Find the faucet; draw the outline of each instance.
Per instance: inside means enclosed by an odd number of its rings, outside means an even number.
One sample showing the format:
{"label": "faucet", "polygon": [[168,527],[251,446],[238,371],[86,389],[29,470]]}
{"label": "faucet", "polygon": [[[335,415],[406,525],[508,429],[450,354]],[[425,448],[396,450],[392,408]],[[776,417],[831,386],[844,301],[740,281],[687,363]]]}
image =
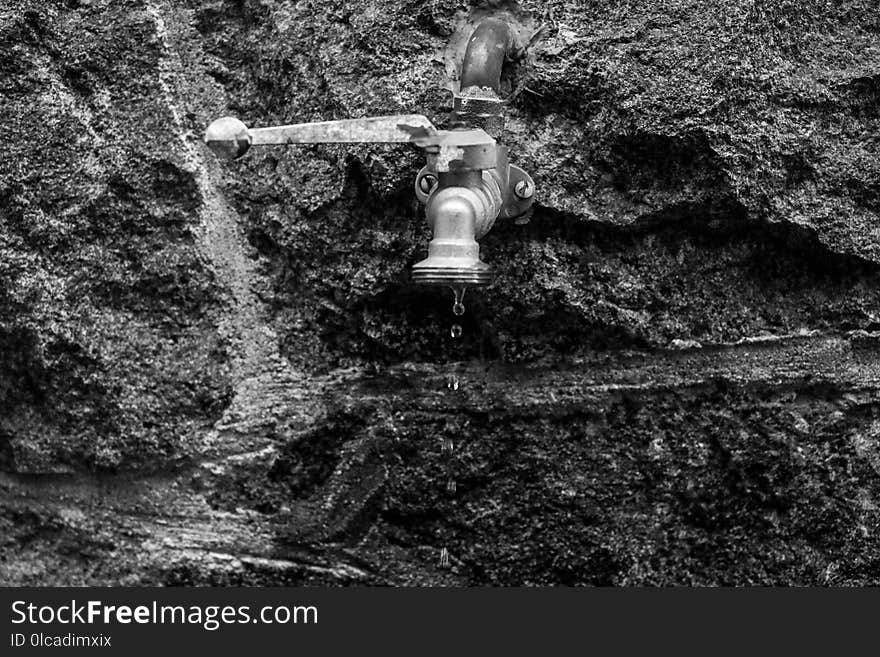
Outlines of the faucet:
{"label": "faucet", "polygon": [[415,178],[415,195],[425,206],[427,221],[434,234],[428,245],[428,256],[412,267],[412,280],[417,284],[448,286],[455,291],[457,309],[467,286],[489,285],[493,279],[492,268],[481,260],[478,241],[490,230],[498,217],[513,218],[528,215],[534,199],[534,182],[525,171],[509,163],[507,149],[495,141],[503,130],[501,75],[504,61],[514,54],[513,36],[507,22],[487,17],[477,25],[469,40],[462,65],[460,89],[454,96],[451,130],[439,130],[423,115],[411,114],[307,123],[251,129],[234,116],[217,119],[208,126],[204,138],[207,145],[216,155],[226,159],[240,158],[253,146],[285,144],[336,143],[412,143],[424,150],[428,161]]}

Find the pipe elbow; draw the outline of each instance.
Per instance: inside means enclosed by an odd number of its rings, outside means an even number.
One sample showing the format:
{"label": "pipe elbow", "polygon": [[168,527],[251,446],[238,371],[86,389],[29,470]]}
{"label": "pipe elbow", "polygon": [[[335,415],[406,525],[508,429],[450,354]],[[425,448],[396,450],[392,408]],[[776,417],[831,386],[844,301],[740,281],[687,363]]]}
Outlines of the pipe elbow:
{"label": "pipe elbow", "polygon": [[501,77],[504,64],[513,52],[513,35],[507,22],[496,18],[486,18],[479,23],[470,37],[462,65],[460,87],[462,91],[470,87],[489,88],[500,96],[501,90]]}
{"label": "pipe elbow", "polygon": [[427,217],[435,238],[466,238],[475,239],[478,220],[480,213],[479,200],[471,190],[461,187],[450,187],[437,190],[429,200],[426,210]]}

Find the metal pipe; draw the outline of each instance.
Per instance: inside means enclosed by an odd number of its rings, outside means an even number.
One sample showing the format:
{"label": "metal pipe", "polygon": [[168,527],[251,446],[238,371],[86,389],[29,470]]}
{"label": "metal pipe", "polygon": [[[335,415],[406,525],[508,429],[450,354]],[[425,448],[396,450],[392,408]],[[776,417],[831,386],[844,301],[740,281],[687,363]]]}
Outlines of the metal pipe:
{"label": "metal pipe", "polygon": [[478,87],[489,88],[500,95],[501,89],[501,76],[505,60],[509,57],[513,48],[513,38],[508,23],[496,18],[486,18],[478,24],[471,36],[462,62],[460,88],[462,92],[469,87]]}

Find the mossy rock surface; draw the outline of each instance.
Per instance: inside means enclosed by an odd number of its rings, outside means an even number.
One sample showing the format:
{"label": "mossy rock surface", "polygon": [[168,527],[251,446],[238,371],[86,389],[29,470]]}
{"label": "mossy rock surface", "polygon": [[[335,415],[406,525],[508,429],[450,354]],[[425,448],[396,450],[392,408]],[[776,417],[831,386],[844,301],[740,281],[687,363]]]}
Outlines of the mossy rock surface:
{"label": "mossy rock surface", "polygon": [[[0,584],[879,584],[880,572],[880,16],[875,2],[628,2],[306,1],[12,0],[0,12],[0,99],[5,147],[0,173]],[[530,223],[499,222],[481,244],[497,275],[492,288],[467,291],[465,316],[453,318],[450,293],[412,286],[408,268],[423,256],[429,234],[411,187],[424,158],[410,147],[371,145],[255,149],[235,163],[217,162],[199,140],[210,120],[230,113],[254,126],[418,111],[443,126],[451,106],[455,53],[470,17],[504,11],[533,39],[527,56],[506,71],[506,146],[538,186]],[[464,327],[461,340],[449,337],[454,320]],[[451,566],[438,565],[445,546]]]}

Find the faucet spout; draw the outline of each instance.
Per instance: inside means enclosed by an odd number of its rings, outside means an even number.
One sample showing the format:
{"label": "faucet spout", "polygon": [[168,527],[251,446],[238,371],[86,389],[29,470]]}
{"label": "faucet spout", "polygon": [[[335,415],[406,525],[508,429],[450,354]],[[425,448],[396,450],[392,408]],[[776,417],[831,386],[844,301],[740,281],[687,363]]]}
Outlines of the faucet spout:
{"label": "faucet spout", "polygon": [[[493,175],[477,171],[471,171],[462,176],[473,180],[441,180],[440,186],[427,200],[426,213],[433,235],[428,247],[428,257],[413,266],[412,275],[414,282],[431,285],[459,286],[472,285],[489,285],[493,279],[492,269],[480,259],[480,247],[476,239],[486,233],[497,215],[502,202],[501,192],[497,181]],[[462,174],[446,174],[459,179]]]}

